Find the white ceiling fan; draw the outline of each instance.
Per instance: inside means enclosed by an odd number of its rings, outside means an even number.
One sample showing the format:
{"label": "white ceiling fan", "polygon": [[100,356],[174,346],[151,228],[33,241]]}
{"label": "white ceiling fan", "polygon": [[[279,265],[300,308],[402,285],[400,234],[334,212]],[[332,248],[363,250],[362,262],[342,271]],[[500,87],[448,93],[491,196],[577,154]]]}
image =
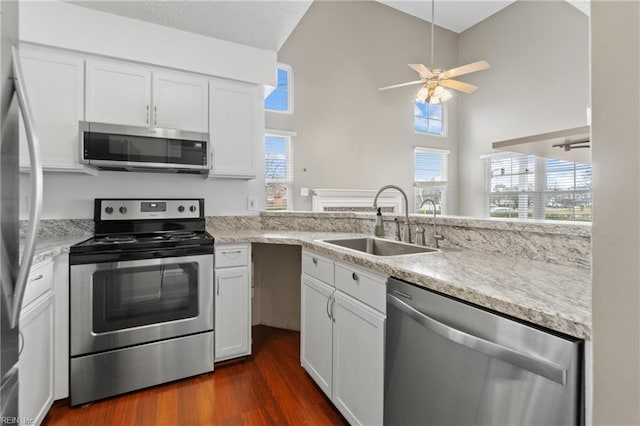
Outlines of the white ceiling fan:
{"label": "white ceiling fan", "polygon": [[445,87],[467,93],[474,93],[478,88],[477,86],[452,79],[454,77],[483,70],[490,68],[490,64],[483,60],[447,70],[438,69],[434,67],[434,8],[435,10],[434,0],[432,0],[431,33],[431,67],[429,68],[422,64],[410,64],[408,65],[420,75],[420,80],[397,84],[379,88],[379,91],[418,84],[423,84],[423,86],[416,95],[416,102],[426,102],[437,104],[446,101],[452,97],[451,93],[444,89]]}

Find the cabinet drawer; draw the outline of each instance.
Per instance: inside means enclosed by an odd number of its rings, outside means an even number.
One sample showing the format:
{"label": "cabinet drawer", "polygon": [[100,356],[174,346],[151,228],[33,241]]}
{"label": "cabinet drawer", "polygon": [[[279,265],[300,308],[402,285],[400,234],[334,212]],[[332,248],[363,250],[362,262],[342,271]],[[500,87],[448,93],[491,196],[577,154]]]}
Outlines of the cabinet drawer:
{"label": "cabinet drawer", "polygon": [[32,266],[29,275],[22,305],[23,308],[49,290],[53,290],[53,263],[51,259]]}
{"label": "cabinet drawer", "polygon": [[302,271],[303,273],[319,280],[333,286],[334,284],[334,264],[333,260],[309,251],[304,251],[302,255]]}
{"label": "cabinet drawer", "polygon": [[249,247],[246,245],[226,245],[215,248],[215,268],[221,268],[243,266],[247,266],[249,263]]}
{"label": "cabinet drawer", "polygon": [[346,263],[336,262],[335,267],[335,285],[337,289],[359,300],[383,313],[386,313],[386,285],[387,277],[373,273],[371,271]]}

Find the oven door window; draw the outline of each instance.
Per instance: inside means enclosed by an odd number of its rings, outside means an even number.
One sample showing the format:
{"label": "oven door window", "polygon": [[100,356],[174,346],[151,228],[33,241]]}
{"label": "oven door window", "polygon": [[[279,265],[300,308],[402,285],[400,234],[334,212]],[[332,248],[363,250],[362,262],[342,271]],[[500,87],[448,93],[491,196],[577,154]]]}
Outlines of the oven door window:
{"label": "oven door window", "polygon": [[192,263],[180,263],[95,271],[93,279],[93,330],[96,334],[147,325],[198,317],[198,263]]}

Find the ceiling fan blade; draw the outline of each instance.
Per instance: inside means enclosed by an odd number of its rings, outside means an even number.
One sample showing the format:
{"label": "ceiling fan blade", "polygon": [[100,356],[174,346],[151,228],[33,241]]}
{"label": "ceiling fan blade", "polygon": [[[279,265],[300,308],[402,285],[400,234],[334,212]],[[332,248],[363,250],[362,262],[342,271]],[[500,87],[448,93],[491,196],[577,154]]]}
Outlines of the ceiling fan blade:
{"label": "ceiling fan blade", "polygon": [[478,88],[477,86],[459,81],[446,79],[447,80],[442,80],[438,83],[442,86],[457,90],[466,93],[471,93],[475,92]]}
{"label": "ceiling fan blade", "polygon": [[475,62],[445,71],[443,75],[445,79],[446,78],[450,78],[486,69],[490,67],[489,63],[483,60]]}
{"label": "ceiling fan blade", "polygon": [[416,84],[420,83],[424,83],[424,81],[422,80],[419,80],[415,81],[409,82],[393,85],[379,88],[380,91],[390,89],[407,86]]}
{"label": "ceiling fan blade", "polygon": [[422,64],[408,64],[409,68],[410,67],[417,72],[422,77],[426,79],[428,79],[434,76],[434,75],[427,67]]}

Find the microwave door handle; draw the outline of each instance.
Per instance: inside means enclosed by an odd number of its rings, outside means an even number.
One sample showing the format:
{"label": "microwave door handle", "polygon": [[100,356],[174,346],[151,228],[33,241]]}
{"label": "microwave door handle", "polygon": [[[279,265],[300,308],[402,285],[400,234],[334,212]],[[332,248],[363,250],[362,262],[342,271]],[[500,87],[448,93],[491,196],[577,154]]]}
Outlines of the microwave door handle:
{"label": "microwave door handle", "polygon": [[41,163],[39,143],[35,129],[33,117],[24,85],[24,78],[20,64],[17,50],[12,46],[12,64],[15,89],[26,132],[30,160],[31,178],[31,199],[29,215],[29,222],[25,244],[12,301],[10,322],[11,328],[15,328],[18,324],[22,304],[35,248],[36,239],[41,217],[43,190],[43,172]]}
{"label": "microwave door handle", "polygon": [[567,380],[567,371],[560,366],[531,354],[527,354],[481,338],[457,329],[441,322],[421,312],[409,304],[390,294],[386,294],[388,303],[398,309],[419,324],[442,337],[458,344],[500,360],[552,380],[564,386]]}

